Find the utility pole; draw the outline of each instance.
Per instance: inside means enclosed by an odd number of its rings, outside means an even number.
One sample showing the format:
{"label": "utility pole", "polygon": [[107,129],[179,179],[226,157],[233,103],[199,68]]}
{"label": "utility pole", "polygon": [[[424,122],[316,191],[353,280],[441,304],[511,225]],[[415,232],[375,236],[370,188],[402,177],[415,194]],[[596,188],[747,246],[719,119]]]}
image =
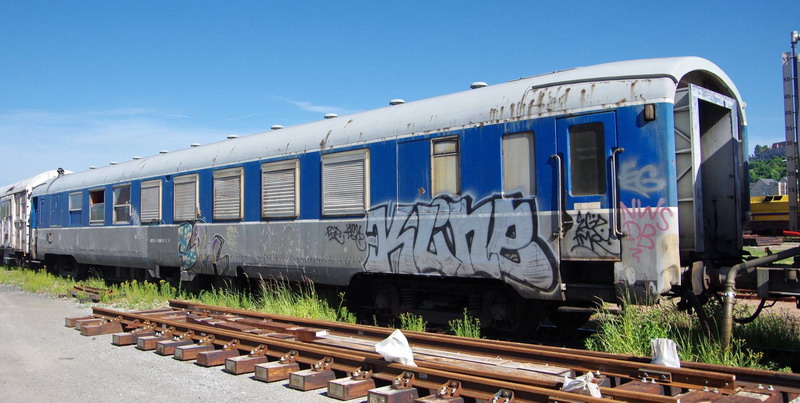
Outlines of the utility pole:
{"label": "utility pole", "polygon": [[787,171],[787,194],[789,198],[789,230],[798,232],[798,131],[800,112],[800,83],[798,79],[798,70],[800,70],[800,59],[797,54],[797,44],[800,39],[799,31],[792,31],[791,36],[791,53],[783,53],[782,57],[783,73],[785,120],[785,128]]}

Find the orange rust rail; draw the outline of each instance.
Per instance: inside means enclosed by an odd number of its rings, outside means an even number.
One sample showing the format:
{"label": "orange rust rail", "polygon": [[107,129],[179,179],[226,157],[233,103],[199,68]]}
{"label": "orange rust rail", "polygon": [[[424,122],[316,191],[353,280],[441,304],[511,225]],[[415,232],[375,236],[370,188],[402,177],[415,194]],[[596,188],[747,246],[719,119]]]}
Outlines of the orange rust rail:
{"label": "orange rust rail", "polygon": [[[579,372],[599,372],[607,376],[635,379],[647,378],[668,386],[682,388],[718,390],[727,393],[732,393],[737,385],[755,386],[760,384],[766,387],[771,386],[793,393],[800,393],[800,374],[795,374],[690,362],[681,362],[682,368],[669,368],[650,364],[650,358],[620,355],[582,350],[493,340],[489,343],[481,340],[421,332],[403,331],[411,345],[460,352],[467,351],[471,353],[504,359],[513,359],[567,366]],[[300,318],[198,304],[186,301],[170,300],[170,307],[208,313],[231,314],[305,326],[328,328],[332,334],[351,335],[378,340],[387,337],[394,329]]]}
{"label": "orange rust rail", "polygon": [[[415,386],[434,389],[451,380],[459,380],[462,386],[461,392],[463,396],[481,399],[489,399],[500,389],[514,390],[516,401],[546,401],[554,399],[559,400],[600,402],[605,400],[561,391],[555,388],[530,385],[535,379],[523,377],[511,380],[498,379],[492,372],[433,365],[420,363],[420,367],[412,367],[385,361],[377,354],[327,346],[323,347],[309,343],[284,340],[169,319],[164,319],[154,316],[94,307],[93,312],[95,317],[120,320],[131,328],[138,326],[146,321],[156,324],[163,328],[167,327],[174,328],[174,336],[193,331],[191,337],[196,340],[210,334],[215,336],[213,343],[217,345],[227,344],[234,339],[238,339],[240,351],[253,349],[261,345],[267,345],[267,355],[274,358],[279,358],[294,350],[299,352],[298,362],[311,365],[326,357],[334,357],[333,369],[348,373],[365,366],[373,368],[373,378],[391,382],[404,371],[412,371],[416,377]],[[620,389],[602,388],[604,395],[618,400],[664,402],[675,402],[675,398]]]}

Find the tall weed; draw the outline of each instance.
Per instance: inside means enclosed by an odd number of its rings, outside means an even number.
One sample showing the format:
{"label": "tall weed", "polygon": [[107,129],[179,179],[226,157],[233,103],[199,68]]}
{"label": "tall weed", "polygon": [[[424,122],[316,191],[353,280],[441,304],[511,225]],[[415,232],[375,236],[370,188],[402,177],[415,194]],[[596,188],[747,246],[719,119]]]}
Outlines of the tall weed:
{"label": "tall weed", "polygon": [[411,313],[400,313],[400,322],[401,320],[400,328],[404,330],[423,332],[427,329],[427,323],[422,316]]}
{"label": "tall weed", "polygon": [[451,332],[457,336],[473,338],[480,339],[480,322],[478,318],[474,318],[468,315],[466,307],[463,312],[463,318],[450,321],[449,325]]}
{"label": "tall weed", "polygon": [[[778,365],[765,359],[763,352],[757,351],[768,346],[767,340],[775,340],[786,345],[800,346],[797,321],[764,313],[751,324],[735,326],[729,350],[724,350],[720,339],[715,332],[710,336],[703,331],[696,316],[678,310],[673,306],[668,304],[651,306],[634,305],[627,302],[619,316],[604,312],[599,315],[597,333],[586,340],[585,344],[588,349],[613,353],[647,356],[651,356],[650,341],[654,338],[669,338],[676,342],[681,360],[764,369],[776,369]],[[711,303],[706,306],[707,314],[712,321],[717,323],[721,310],[718,305]],[[737,316],[744,316],[741,309],[737,309]]]}

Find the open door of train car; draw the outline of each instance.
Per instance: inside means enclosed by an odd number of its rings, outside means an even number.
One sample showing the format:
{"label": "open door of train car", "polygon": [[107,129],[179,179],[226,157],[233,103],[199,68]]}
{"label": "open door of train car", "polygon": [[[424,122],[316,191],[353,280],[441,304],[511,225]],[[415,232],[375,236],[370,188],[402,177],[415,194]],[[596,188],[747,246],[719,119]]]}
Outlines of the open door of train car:
{"label": "open door of train car", "polygon": [[736,100],[705,88],[693,84],[677,89],[674,104],[675,149],[676,172],[677,180],[680,254],[682,266],[686,266],[694,262],[709,259],[717,261],[739,257],[742,246],[744,199],[743,185],[742,136],[739,130],[738,106]]}

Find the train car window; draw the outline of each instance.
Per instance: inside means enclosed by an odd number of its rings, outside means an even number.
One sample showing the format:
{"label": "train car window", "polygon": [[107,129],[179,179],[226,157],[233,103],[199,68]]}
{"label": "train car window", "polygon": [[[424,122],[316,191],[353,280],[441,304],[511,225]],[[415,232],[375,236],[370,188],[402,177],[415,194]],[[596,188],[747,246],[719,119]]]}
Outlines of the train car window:
{"label": "train car window", "polygon": [[242,210],[243,188],[242,184],[243,180],[243,168],[233,168],[216,171],[214,172],[213,189],[214,198],[213,203],[213,218],[216,220],[237,220],[242,218]]}
{"label": "train car window", "polygon": [[262,218],[283,217],[295,217],[299,216],[299,177],[299,160],[291,160],[263,164],[261,168],[262,176],[262,191],[261,195],[262,203]]}
{"label": "train car window", "polygon": [[187,175],[174,178],[174,222],[189,221],[195,221],[198,216],[198,203],[197,196],[198,176],[195,174],[191,175]]}
{"label": "train car window", "polygon": [[0,202],[0,218],[9,218],[11,217],[11,213],[10,204],[9,200],[4,200]]}
{"label": "train car window", "polygon": [[354,151],[323,155],[322,159],[323,183],[323,215],[350,215],[365,214],[369,201],[369,175],[368,150],[358,150]]}
{"label": "train car window", "polygon": [[158,223],[161,219],[161,188],[162,184],[161,180],[153,180],[140,183],[141,185],[140,220],[142,224]]}
{"label": "train car window", "polygon": [[98,190],[89,191],[90,211],[90,224],[100,224],[104,223],[104,212],[105,214],[104,200],[105,190],[102,189]]}
{"label": "train car window", "polygon": [[82,193],[80,192],[69,193],[69,211],[71,212],[76,211],[80,211],[82,208]]}
{"label": "train car window", "polygon": [[459,149],[458,138],[451,137],[432,141],[432,176],[431,181],[432,195],[436,195],[441,193],[460,194],[460,178]]}
{"label": "train car window", "polygon": [[605,193],[606,183],[606,174],[604,144],[604,125],[598,121],[590,123],[574,125],[569,128],[569,140],[571,168],[571,194],[579,196],[586,195],[595,195]]}
{"label": "train car window", "polygon": [[503,136],[502,140],[503,186],[503,190],[505,194],[512,194],[521,191],[524,195],[529,195],[535,193],[535,169],[534,134],[530,132],[524,133],[516,133]]}
{"label": "train car window", "polygon": [[117,186],[113,188],[113,201],[114,205],[113,216],[113,224],[127,224],[131,222],[131,185],[123,185],[121,186]]}

